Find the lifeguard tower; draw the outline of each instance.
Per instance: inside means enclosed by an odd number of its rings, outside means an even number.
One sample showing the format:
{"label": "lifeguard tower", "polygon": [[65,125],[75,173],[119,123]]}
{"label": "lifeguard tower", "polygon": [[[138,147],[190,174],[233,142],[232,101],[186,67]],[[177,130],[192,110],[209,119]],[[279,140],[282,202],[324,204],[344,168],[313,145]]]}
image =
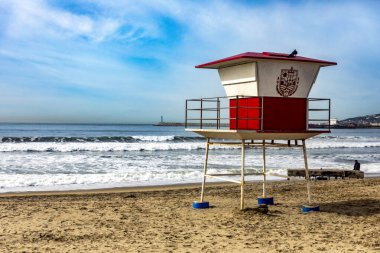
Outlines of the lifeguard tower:
{"label": "lifeguard tower", "polygon": [[[245,176],[258,175],[257,173],[247,173],[245,166],[245,149],[251,147],[262,148],[262,170],[259,174],[263,176],[263,188],[262,197],[258,198],[258,204],[273,204],[273,198],[268,196],[265,187],[267,173],[266,168],[266,147],[300,147],[303,151],[305,175],[306,175],[308,205],[303,206],[303,211],[319,211],[319,206],[313,205],[310,188],[310,178],[307,160],[307,153],[305,140],[317,135],[330,132],[330,99],[308,98],[311,89],[316,80],[321,67],[336,65],[338,63],[298,56],[296,49],[290,54],[266,52],[261,53],[249,52],[195,66],[198,68],[217,69],[227,96],[186,100],[186,130],[194,132],[206,138],[206,146],[203,179],[200,201],[193,204],[194,208],[207,208],[210,204],[204,200],[204,193],[207,178],[217,178],[236,183],[241,186],[241,200],[240,207],[244,210],[244,192]],[[215,145],[230,146],[241,146],[241,172],[228,174],[208,174],[208,160],[210,147]],[[231,179],[238,176],[240,180]]]}

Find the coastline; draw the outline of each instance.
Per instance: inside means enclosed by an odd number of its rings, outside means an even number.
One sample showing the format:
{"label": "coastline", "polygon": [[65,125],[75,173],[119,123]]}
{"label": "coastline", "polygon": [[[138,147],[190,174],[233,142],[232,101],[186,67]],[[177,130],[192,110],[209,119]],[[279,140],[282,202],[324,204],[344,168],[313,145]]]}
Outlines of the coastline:
{"label": "coastline", "polygon": [[[66,195],[89,195],[96,194],[119,193],[147,192],[158,191],[166,191],[184,189],[192,189],[201,187],[201,182],[198,183],[191,183],[159,185],[138,186],[116,187],[90,189],[59,190],[49,191],[32,191],[14,192],[10,192],[0,193],[0,198],[17,197],[35,196]],[[233,183],[227,182],[208,182],[207,185],[214,186],[224,186],[233,185]]]}
{"label": "coastline", "polygon": [[[0,193],[0,198],[15,197],[39,196],[60,195],[83,195],[115,193],[122,193],[145,192],[159,191],[182,190],[189,190],[201,187],[202,182],[192,182],[190,183],[182,183],[166,184],[148,185],[134,186],[112,187],[103,187],[87,189],[76,189],[54,190],[28,191],[16,191],[4,192]],[[207,182],[207,186],[215,187],[232,186],[236,185],[235,183],[224,181],[223,182],[217,181],[213,181],[211,182]],[[284,182],[303,181],[303,178],[294,178],[290,180],[286,180],[285,178],[280,178],[277,180],[267,180],[266,183]],[[245,182],[249,184],[262,184],[262,180],[246,180]],[[380,178],[380,174],[378,177]]]}
{"label": "coastline", "polygon": [[[186,132],[180,127],[156,127],[147,125],[137,126],[132,126],[65,125],[11,125],[2,127],[3,137],[0,145],[2,176],[0,180],[0,192],[43,191],[57,191],[79,189],[103,188],[146,185],[186,183],[199,182],[201,178],[205,144],[204,139],[190,132]],[[379,156],[380,138],[380,132],[375,130],[353,131],[334,130],[331,135],[322,135],[308,141],[309,167],[314,169],[325,168],[351,169],[354,160],[359,160],[362,164],[365,171],[369,173],[378,173],[380,168]],[[268,152],[268,171],[282,175],[286,175],[286,168],[303,168],[303,161],[298,149],[290,149],[274,149]],[[230,169],[237,170],[240,163],[239,150],[225,148],[217,149],[211,153],[213,160],[210,165],[218,173],[227,173]],[[252,164],[247,164],[247,168],[256,168],[260,171],[260,154],[254,150],[246,152],[252,159]]]}
{"label": "coastline", "polygon": [[200,184],[165,186],[101,189],[93,191],[48,192],[1,196],[0,201],[0,248],[8,252],[37,251],[60,252],[153,252],[229,252],[234,251],[249,252],[373,252],[380,250],[380,231],[378,227],[380,220],[380,178],[312,181],[313,200],[321,206],[321,212],[305,214],[300,213],[300,205],[306,203],[306,188],[304,180],[267,182],[267,192],[274,197],[276,205],[270,206],[268,215],[258,212],[256,198],[261,192],[261,184],[256,182],[246,184],[246,202],[248,209],[239,211],[240,186],[233,184],[208,184],[205,197],[213,207],[206,210],[197,210],[192,208],[192,202],[199,199]]}
{"label": "coastline", "polygon": [[[27,191],[18,191],[0,192],[0,198],[6,197],[27,196],[57,195],[69,195],[92,194],[114,193],[133,192],[138,192],[161,191],[183,189],[192,189],[200,187],[202,183],[200,182],[187,182],[185,183],[179,183],[150,185],[128,186],[103,187],[78,189],[47,190]],[[289,180],[285,178],[271,179],[267,179],[267,183],[285,182],[304,181],[303,177],[294,177]],[[228,186],[235,185],[235,183],[228,182],[224,181],[208,181],[206,186]],[[365,173],[364,176],[365,179],[374,178],[380,178],[380,173]],[[255,179],[253,180],[246,180],[245,182],[249,184],[257,184],[262,185],[262,179]],[[335,178],[330,180],[336,180]],[[344,180],[350,180],[349,178]]]}

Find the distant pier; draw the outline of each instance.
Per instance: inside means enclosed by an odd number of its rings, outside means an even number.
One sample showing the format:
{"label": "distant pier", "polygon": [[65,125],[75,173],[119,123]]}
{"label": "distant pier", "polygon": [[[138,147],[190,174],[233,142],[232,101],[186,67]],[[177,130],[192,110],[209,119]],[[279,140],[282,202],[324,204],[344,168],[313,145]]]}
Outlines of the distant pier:
{"label": "distant pier", "polygon": [[156,126],[185,126],[185,125],[184,123],[170,122],[159,122],[153,125]]}

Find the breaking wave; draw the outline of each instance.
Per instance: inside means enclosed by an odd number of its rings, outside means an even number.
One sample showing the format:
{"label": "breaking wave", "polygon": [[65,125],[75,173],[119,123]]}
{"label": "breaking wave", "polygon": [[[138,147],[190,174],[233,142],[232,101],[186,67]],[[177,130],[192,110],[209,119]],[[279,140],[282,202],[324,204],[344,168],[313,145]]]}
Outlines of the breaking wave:
{"label": "breaking wave", "polygon": [[[110,140],[96,141],[90,138],[82,138],[92,141],[76,140],[68,139],[65,136],[65,141],[47,141],[45,138],[44,141],[3,141],[0,145],[0,152],[82,152],[86,151],[91,152],[116,152],[139,151],[157,151],[180,150],[196,150],[205,148],[204,139],[195,137],[181,137],[181,139],[171,138],[165,137],[161,138],[133,138],[131,137],[129,141],[124,141],[120,138],[116,139],[119,141]],[[380,147],[380,140],[376,141],[369,140],[353,141],[323,141],[314,139],[307,142],[307,149],[332,149],[361,148],[369,148]],[[231,149],[237,147],[213,147],[219,149]]]}
{"label": "breaking wave", "polygon": [[205,139],[201,137],[172,136],[140,136],[111,136],[89,137],[0,137],[0,143],[18,143],[41,142],[68,143],[75,142],[83,143],[106,142],[126,143],[135,142],[169,142],[167,141],[176,142],[183,142],[200,141]]}

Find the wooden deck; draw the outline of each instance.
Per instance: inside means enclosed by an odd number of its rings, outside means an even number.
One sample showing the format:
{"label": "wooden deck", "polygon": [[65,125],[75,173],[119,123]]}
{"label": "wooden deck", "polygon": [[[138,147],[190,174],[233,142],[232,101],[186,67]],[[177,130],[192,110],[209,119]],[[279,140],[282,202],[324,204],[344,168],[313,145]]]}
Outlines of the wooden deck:
{"label": "wooden deck", "polygon": [[[336,178],[334,179],[341,178],[343,179],[348,178],[364,178],[364,172],[362,171],[347,170],[333,169],[309,169],[310,177],[316,179],[325,179]],[[288,177],[305,177],[305,170],[299,169],[288,169],[288,174],[287,172]]]}

